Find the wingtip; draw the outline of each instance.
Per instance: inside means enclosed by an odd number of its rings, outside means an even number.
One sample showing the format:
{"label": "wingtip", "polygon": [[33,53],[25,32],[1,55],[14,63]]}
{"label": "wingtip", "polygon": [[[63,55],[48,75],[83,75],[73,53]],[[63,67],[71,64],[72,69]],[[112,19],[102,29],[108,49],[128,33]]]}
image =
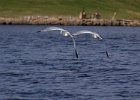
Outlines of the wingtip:
{"label": "wingtip", "polygon": [[107,58],[109,58],[109,53],[106,51]]}
{"label": "wingtip", "polygon": [[75,49],[76,58],[78,59],[79,58],[78,55],[77,51]]}
{"label": "wingtip", "polygon": [[35,32],[38,33],[42,31],[40,31]]}

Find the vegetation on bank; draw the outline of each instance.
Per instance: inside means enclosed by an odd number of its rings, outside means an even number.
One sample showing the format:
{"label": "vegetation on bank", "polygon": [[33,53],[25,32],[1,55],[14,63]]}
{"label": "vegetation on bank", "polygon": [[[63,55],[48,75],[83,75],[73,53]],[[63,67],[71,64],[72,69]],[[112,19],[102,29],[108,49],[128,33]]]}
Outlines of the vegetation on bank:
{"label": "vegetation on bank", "polygon": [[102,17],[105,18],[110,18],[112,17],[114,12],[118,13],[117,14],[116,17],[119,18],[136,19],[140,19],[140,0],[0,0],[0,16],[5,16],[9,17],[18,16],[23,16],[30,15],[30,16],[34,15],[53,16],[79,16],[79,14],[83,7],[84,7],[87,13],[91,14],[97,11],[100,12]]}

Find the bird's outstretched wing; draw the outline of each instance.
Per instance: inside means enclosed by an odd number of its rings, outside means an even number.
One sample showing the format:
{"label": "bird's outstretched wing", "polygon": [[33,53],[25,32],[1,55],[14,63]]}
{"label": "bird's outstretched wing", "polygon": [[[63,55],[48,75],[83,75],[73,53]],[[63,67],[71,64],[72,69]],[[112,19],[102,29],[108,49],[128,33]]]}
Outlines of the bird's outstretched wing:
{"label": "bird's outstretched wing", "polygon": [[56,27],[49,27],[47,28],[46,28],[40,31],[44,32],[51,31],[56,31],[54,30],[59,31],[67,31],[62,28]]}
{"label": "bird's outstretched wing", "polygon": [[76,45],[74,37],[72,36],[70,32],[62,28],[56,27],[49,27],[44,29],[40,31],[37,32],[42,32],[55,31],[60,31],[60,35],[61,34],[64,36],[70,36],[72,39],[74,47],[76,57],[78,58],[78,54],[76,49]]}
{"label": "bird's outstretched wing", "polygon": [[102,38],[98,33],[87,30],[82,30],[80,31],[79,31],[75,33],[73,33],[74,36],[84,34],[90,34],[95,38],[97,38],[102,39]]}
{"label": "bird's outstretched wing", "polygon": [[62,28],[56,27],[49,27],[47,28],[46,28],[40,31],[37,31],[38,34],[38,32],[42,32],[55,31],[60,31],[60,34],[64,35],[62,36],[67,36],[71,34],[66,30]]}

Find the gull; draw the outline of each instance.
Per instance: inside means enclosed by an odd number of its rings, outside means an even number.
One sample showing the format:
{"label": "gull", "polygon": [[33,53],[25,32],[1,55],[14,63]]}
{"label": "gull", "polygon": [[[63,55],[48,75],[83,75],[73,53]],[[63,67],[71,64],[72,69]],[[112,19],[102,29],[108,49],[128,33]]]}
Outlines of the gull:
{"label": "gull", "polygon": [[62,28],[56,27],[49,27],[42,30],[36,32],[38,33],[41,32],[56,31],[60,31],[60,35],[61,34],[66,37],[69,36],[70,36],[73,42],[73,44],[76,56],[78,59],[78,53],[76,49],[76,43],[74,38],[72,34],[71,36],[71,33],[68,31]]}
{"label": "gull", "polygon": [[[87,30],[82,30],[80,31],[79,31],[75,33],[71,34],[74,36],[75,36],[83,34],[91,34],[93,38],[99,38],[101,40],[103,40],[103,39],[98,33]],[[106,49],[106,52],[105,52],[108,58],[109,58],[109,55]],[[104,42],[105,42],[106,41],[104,41]]]}

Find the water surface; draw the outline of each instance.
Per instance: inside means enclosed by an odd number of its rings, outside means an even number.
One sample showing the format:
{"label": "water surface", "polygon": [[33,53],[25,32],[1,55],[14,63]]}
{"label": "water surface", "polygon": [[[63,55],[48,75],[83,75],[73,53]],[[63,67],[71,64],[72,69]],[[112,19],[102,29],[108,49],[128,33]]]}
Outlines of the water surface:
{"label": "water surface", "polygon": [[[105,42],[94,39],[89,35],[83,35],[75,37],[79,56],[79,60],[75,56],[72,40],[68,37],[64,37],[57,32],[39,33],[35,32],[49,26],[33,26],[23,25],[19,26],[15,25],[11,26],[6,25],[6,26],[1,25],[0,28],[0,99],[33,99],[56,100],[139,100],[140,96],[140,32],[140,27],[113,27],[105,26],[107,27],[84,26],[58,26],[68,30],[73,33],[80,30],[89,30],[97,32],[104,38]],[[105,53],[106,49],[109,52],[110,58],[107,58]]]}

